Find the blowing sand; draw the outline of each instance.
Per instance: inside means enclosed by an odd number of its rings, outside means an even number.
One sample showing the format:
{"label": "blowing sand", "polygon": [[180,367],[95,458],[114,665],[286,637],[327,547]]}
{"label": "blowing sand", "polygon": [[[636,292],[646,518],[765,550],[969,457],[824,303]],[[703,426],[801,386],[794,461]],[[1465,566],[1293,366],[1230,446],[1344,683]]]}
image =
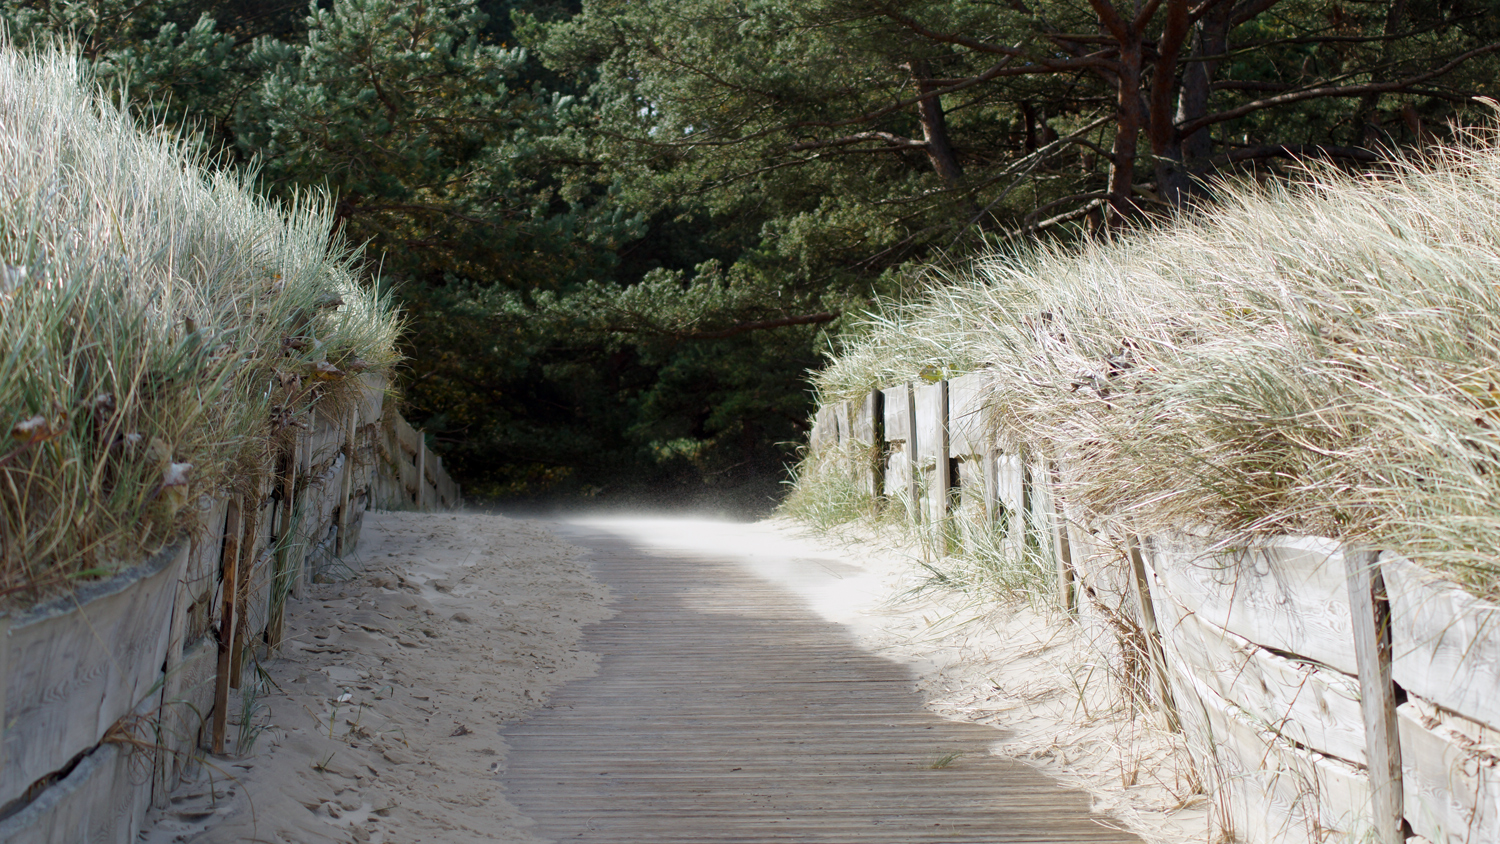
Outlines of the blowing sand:
{"label": "blowing sand", "polygon": [[[531,823],[508,802],[498,776],[507,758],[499,727],[544,704],[551,689],[593,672],[596,658],[578,647],[585,625],[609,616],[607,590],[590,575],[583,550],[566,542],[567,525],[481,514],[369,513],[351,580],[315,586],[288,607],[288,640],[281,656],[262,663],[266,681],[239,744],[254,743],[243,757],[212,758],[154,819],[148,842],[536,842]],[[979,608],[953,592],[917,591],[914,561],[890,544],[848,534],[837,543],[780,520],[745,526],[673,518],[588,520],[647,545],[712,550],[787,588],[823,617],[848,625],[856,640],[877,653],[912,666],[933,710],[948,717],[1000,726],[992,752],[1029,761],[1068,784],[1092,792],[1096,805],[1151,841],[1204,841],[1207,815],[1172,751],[1171,738],[1112,699],[1075,627],[1024,606]]]}

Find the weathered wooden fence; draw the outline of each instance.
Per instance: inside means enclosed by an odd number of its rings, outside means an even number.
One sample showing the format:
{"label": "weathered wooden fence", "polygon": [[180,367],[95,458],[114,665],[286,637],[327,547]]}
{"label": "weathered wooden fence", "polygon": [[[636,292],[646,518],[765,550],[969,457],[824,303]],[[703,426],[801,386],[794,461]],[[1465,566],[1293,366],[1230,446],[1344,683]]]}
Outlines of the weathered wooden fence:
{"label": "weathered wooden fence", "polygon": [[427,448],[423,433],[414,429],[398,415],[393,415],[381,428],[378,448],[383,471],[377,476],[374,490],[375,506],[382,509],[429,509],[435,507],[449,508],[458,506],[461,501],[460,488],[451,479],[443,468],[440,457]]}
{"label": "weathered wooden fence", "polygon": [[[985,398],[985,372],[933,384],[904,384],[878,391],[863,401],[825,405],[815,420],[811,447],[832,459],[853,460],[852,474],[864,478],[866,454],[877,453],[879,498],[927,525],[936,553],[986,539],[992,552],[1035,555],[1053,575],[1058,606],[1072,614],[1115,669],[1112,676],[1157,713],[1164,725],[1183,731],[1196,767],[1213,795],[1218,831],[1248,842],[1406,841],[1407,830],[1438,844],[1500,841],[1500,606],[1473,597],[1405,559],[1316,537],[1286,537],[1246,546],[1199,533],[1141,536],[1123,518],[1080,512],[1067,501],[1070,473],[1088,470],[1059,455],[1028,453],[1000,437]],[[882,424],[860,427],[874,407]]]}
{"label": "weathered wooden fence", "polygon": [[[355,546],[376,478],[394,471],[381,455],[385,430],[412,430],[395,412],[385,412],[385,381],[365,375],[353,405],[331,414],[315,409],[290,428],[290,445],[240,490],[197,501],[198,529],[149,560],[104,582],[23,612],[0,615],[0,842],[132,842],[152,801],[161,802],[204,750],[222,754],[235,749],[234,719],[253,659],[280,646],[286,597],[300,595],[306,583],[328,573]],[[436,507],[457,504],[457,487],[430,454],[416,470],[436,492],[413,499],[405,506]]]}

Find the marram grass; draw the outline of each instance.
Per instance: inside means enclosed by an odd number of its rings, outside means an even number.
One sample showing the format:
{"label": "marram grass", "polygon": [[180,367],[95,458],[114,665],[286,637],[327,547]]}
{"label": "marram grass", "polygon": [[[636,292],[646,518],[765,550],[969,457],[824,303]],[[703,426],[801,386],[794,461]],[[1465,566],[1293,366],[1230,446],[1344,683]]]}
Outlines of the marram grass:
{"label": "marram grass", "polygon": [[356,373],[390,368],[400,324],[389,302],[356,279],[352,254],[333,235],[327,197],[313,195],[282,208],[255,196],[242,176],[209,170],[171,133],[140,125],[93,87],[77,60],[63,50],[26,52],[0,43],[0,320],[0,601],[25,601],[66,589],[81,578],[102,576],[155,550],[190,525],[191,502],[255,480],[245,473],[263,466],[294,415],[316,402],[337,403]]}
{"label": "marram grass", "polygon": [[938,370],[987,372],[990,404],[1007,436],[1070,464],[1070,500],[1094,513],[1125,515],[1143,530],[1209,526],[1236,536],[1289,532],[1324,534],[1394,550],[1445,571],[1480,594],[1500,595],[1500,213],[1500,158],[1492,134],[1474,132],[1467,144],[1397,161],[1386,173],[1359,176],[1311,166],[1294,185],[1226,185],[1214,206],[1176,224],[1071,246],[1042,245],[994,254],[935,285],[917,302],[886,305],[818,376],[821,397],[831,401]]}

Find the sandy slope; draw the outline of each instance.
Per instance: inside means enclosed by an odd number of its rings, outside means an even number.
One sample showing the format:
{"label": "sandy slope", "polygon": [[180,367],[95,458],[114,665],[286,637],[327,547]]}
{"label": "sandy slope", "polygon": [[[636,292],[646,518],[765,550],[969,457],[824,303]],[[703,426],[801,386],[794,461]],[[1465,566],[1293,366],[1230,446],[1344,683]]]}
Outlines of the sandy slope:
{"label": "sandy slope", "polygon": [[[559,538],[570,526],[476,514],[371,513],[360,552],[363,574],[345,583],[315,586],[289,609],[290,640],[283,657],[262,664],[272,684],[258,702],[254,753],[242,759],[213,759],[196,784],[180,789],[147,838],[150,842],[532,842],[528,820],[515,812],[496,777],[507,753],[497,728],[542,704],[551,688],[592,672],[594,656],[577,649],[583,626],[608,615],[606,590],[589,575],[581,550]],[[826,618],[849,625],[857,640],[877,653],[913,665],[936,713],[1002,727],[991,752],[1028,760],[1067,783],[1093,791],[1097,805],[1152,841],[1204,841],[1206,815],[1169,737],[1109,697],[1098,666],[1073,625],[1025,606],[981,608],[959,594],[920,590],[913,558],[895,543],[850,533],[837,540],[814,536],[786,521],[741,525],[674,519],[609,519],[588,521],[652,546],[685,546],[733,557],[758,576],[781,584]]]}
{"label": "sandy slope", "polygon": [[363,573],[349,582],[311,586],[305,599],[288,605],[288,642],[281,657],[262,663],[272,686],[261,696],[253,723],[262,729],[245,759],[212,759],[197,783],[179,789],[146,840],[212,842],[476,842],[533,841],[495,779],[506,753],[497,728],[536,706],[559,684],[593,671],[593,657],[576,649],[584,625],[607,616],[605,590],[588,574],[579,549],[558,540],[541,524],[486,515],[368,513],[357,562]]}

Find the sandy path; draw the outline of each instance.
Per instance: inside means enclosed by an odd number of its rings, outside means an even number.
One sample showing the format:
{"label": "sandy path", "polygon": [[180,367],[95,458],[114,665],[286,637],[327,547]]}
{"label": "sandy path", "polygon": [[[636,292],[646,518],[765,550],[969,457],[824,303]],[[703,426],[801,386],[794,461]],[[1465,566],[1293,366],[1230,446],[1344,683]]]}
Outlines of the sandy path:
{"label": "sandy path", "polygon": [[500,732],[543,704],[563,683],[593,675],[599,658],[578,648],[585,626],[609,617],[608,590],[593,577],[585,551],[566,538],[601,531],[659,550],[718,554],[847,630],[865,649],[912,666],[930,710],[950,719],[1002,726],[988,752],[1027,761],[1065,784],[1090,791],[1093,810],[1111,813],[1149,841],[1204,841],[1205,812],[1164,736],[1144,718],[1135,718],[1089,679],[1099,671],[1073,626],[1024,606],[982,608],[953,593],[911,591],[918,583],[912,558],[891,542],[850,535],[837,543],[783,522],[742,525],[678,519],[596,519],[570,524],[471,514],[370,513],[356,564],[363,572],[347,582],[314,586],[288,609],[289,641],[282,657],[263,663],[269,684],[253,707],[254,754],[210,761],[197,782],[178,790],[145,839],[150,842],[538,842],[537,827],[508,801],[502,780],[508,751]]}
{"label": "sandy path", "polygon": [[152,842],[434,842],[534,842],[495,778],[506,757],[497,729],[540,703],[559,684],[592,672],[595,658],[576,649],[583,626],[606,616],[606,591],[588,572],[579,549],[559,540],[541,524],[485,514],[368,513],[356,563],[363,573],[348,582],[311,586],[305,599],[289,603],[284,656],[262,663],[270,686],[253,706],[254,753],[242,759],[212,759],[197,783],[178,789],[146,840]]}

